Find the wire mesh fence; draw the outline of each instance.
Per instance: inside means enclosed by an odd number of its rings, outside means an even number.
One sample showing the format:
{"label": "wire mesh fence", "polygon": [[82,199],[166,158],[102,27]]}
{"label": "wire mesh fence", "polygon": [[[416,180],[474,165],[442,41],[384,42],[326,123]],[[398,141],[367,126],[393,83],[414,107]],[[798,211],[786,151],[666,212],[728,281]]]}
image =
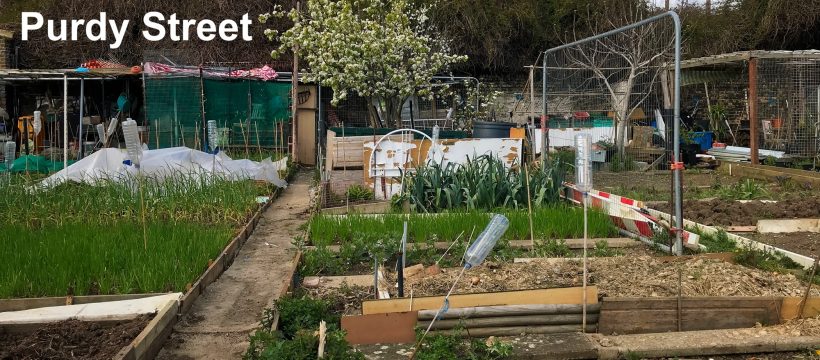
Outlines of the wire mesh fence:
{"label": "wire mesh fence", "polygon": [[[523,106],[533,114],[546,110],[548,121],[548,147],[558,150],[558,156],[571,157],[574,135],[581,133],[589,134],[594,144],[592,159],[595,169],[595,188],[623,193],[626,188],[643,187],[668,194],[671,189],[668,164],[672,161],[673,95],[673,67],[675,51],[675,30],[672,18],[662,18],[652,22],[567,46],[545,52],[543,62],[543,76],[532,76],[531,103],[538,104],[537,94],[544,91],[546,98],[545,109]],[[541,141],[536,131],[536,145]],[[631,22],[624,18],[624,25]]]}
{"label": "wire mesh fence", "polygon": [[[725,54],[688,60],[683,65],[682,105],[684,113],[684,127],[691,132],[708,132],[717,143],[741,147],[753,147],[753,138],[760,152],[759,161],[772,165],[780,164],[804,168],[813,168],[817,166],[820,137],[820,51],[752,51]],[[743,156],[733,156],[730,160],[749,161],[751,154]]]}

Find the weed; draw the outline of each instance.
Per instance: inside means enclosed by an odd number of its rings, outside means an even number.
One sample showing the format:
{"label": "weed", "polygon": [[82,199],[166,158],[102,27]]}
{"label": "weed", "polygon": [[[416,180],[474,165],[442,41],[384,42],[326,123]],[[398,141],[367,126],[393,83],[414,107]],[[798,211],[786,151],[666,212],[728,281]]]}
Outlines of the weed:
{"label": "weed", "polygon": [[372,200],[375,198],[373,190],[359,184],[354,184],[348,188],[346,193],[348,201],[352,202],[356,202]]}
{"label": "weed", "polygon": [[776,251],[762,250],[756,249],[749,245],[738,248],[735,253],[734,259],[739,264],[772,272],[786,272],[790,270],[798,270],[803,268],[791,259],[780,252]]}
{"label": "weed", "polygon": [[614,172],[621,172],[632,171],[637,170],[637,164],[631,156],[627,154],[616,154],[612,159],[609,165],[609,171]]}
{"label": "weed", "polygon": [[[448,334],[428,334],[421,343],[417,352],[415,358],[421,360],[441,360],[460,359],[483,360],[499,360],[509,358],[512,353],[513,345],[497,340],[468,339],[463,336],[465,331],[463,327],[458,327]],[[420,330],[417,334],[420,340],[423,332]]]}
{"label": "weed", "polygon": [[704,245],[707,249],[707,252],[731,252],[736,250],[736,244],[734,240],[729,239],[727,232],[721,229],[715,234],[710,234],[700,233],[700,244]]}
{"label": "weed", "polygon": [[535,253],[537,257],[569,257],[573,256],[572,251],[566,243],[564,239],[548,239],[544,240],[536,240],[534,248]]}
{"label": "weed", "polygon": [[756,181],[752,179],[744,179],[744,180],[733,185],[729,186],[723,186],[716,190],[716,195],[724,200],[754,200],[764,198],[769,196],[769,192],[766,189],[765,184]]}
{"label": "weed", "polygon": [[594,257],[606,257],[619,256],[623,255],[623,252],[611,248],[606,240],[600,240],[596,242],[591,255]]}

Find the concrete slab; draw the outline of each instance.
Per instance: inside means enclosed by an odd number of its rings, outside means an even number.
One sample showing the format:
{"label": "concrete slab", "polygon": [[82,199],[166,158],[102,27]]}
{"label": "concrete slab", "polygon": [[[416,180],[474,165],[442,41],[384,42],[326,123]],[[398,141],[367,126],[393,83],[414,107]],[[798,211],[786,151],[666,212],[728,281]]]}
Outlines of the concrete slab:
{"label": "concrete slab", "polygon": [[764,220],[762,219],[757,221],[757,232],[762,233],[782,233],[805,232],[820,232],[820,219],[786,219]]}
{"label": "concrete slab", "polygon": [[[509,358],[516,359],[595,359],[598,355],[596,345],[580,333],[560,333],[556,334],[533,334],[511,337],[496,337],[498,341],[509,343],[513,346],[513,352]],[[377,344],[356,346],[364,355],[367,360],[382,360],[407,358],[412,351],[414,344]]]}

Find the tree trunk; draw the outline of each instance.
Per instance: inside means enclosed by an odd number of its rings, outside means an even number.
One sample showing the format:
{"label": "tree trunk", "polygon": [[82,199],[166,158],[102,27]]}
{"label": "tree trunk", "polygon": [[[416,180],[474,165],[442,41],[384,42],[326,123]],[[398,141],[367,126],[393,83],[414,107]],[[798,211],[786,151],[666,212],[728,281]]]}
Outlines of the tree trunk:
{"label": "tree trunk", "polygon": [[398,129],[403,127],[401,116],[402,106],[404,102],[404,99],[396,98],[379,98],[376,102],[378,103],[384,125],[388,127],[392,127]]}
{"label": "tree trunk", "polygon": [[630,97],[631,91],[635,78],[631,74],[626,81],[619,83],[615,85],[615,91],[612,95],[613,99],[613,107],[615,114],[616,130],[614,139],[617,151],[621,156],[624,152],[627,141],[627,132],[630,114],[629,115]]}

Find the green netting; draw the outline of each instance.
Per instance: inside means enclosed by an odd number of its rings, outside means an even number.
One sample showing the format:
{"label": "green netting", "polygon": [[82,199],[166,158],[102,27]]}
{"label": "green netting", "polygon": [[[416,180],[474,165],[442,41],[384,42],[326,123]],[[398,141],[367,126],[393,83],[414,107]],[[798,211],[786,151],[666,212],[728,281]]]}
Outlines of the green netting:
{"label": "green netting", "polygon": [[[23,155],[13,161],[11,171],[14,173],[28,172],[33,173],[35,172],[40,173],[47,174],[59,171],[63,168],[63,160],[56,161],[52,161],[42,156],[32,155]],[[7,170],[5,163],[0,163],[0,173],[8,171]],[[74,160],[69,160],[68,165],[74,164]]]}
{"label": "green netting", "polygon": [[201,83],[199,77],[168,77],[150,77],[145,79],[146,103],[146,113],[152,135],[148,142],[150,148],[161,148],[175,146],[201,147],[203,143],[202,99],[203,101],[202,86],[204,86],[205,119],[217,121],[220,147],[224,149],[229,147],[260,146],[267,148],[282,148],[287,146],[288,129],[287,123],[290,117],[290,83],[242,79],[204,79]]}

